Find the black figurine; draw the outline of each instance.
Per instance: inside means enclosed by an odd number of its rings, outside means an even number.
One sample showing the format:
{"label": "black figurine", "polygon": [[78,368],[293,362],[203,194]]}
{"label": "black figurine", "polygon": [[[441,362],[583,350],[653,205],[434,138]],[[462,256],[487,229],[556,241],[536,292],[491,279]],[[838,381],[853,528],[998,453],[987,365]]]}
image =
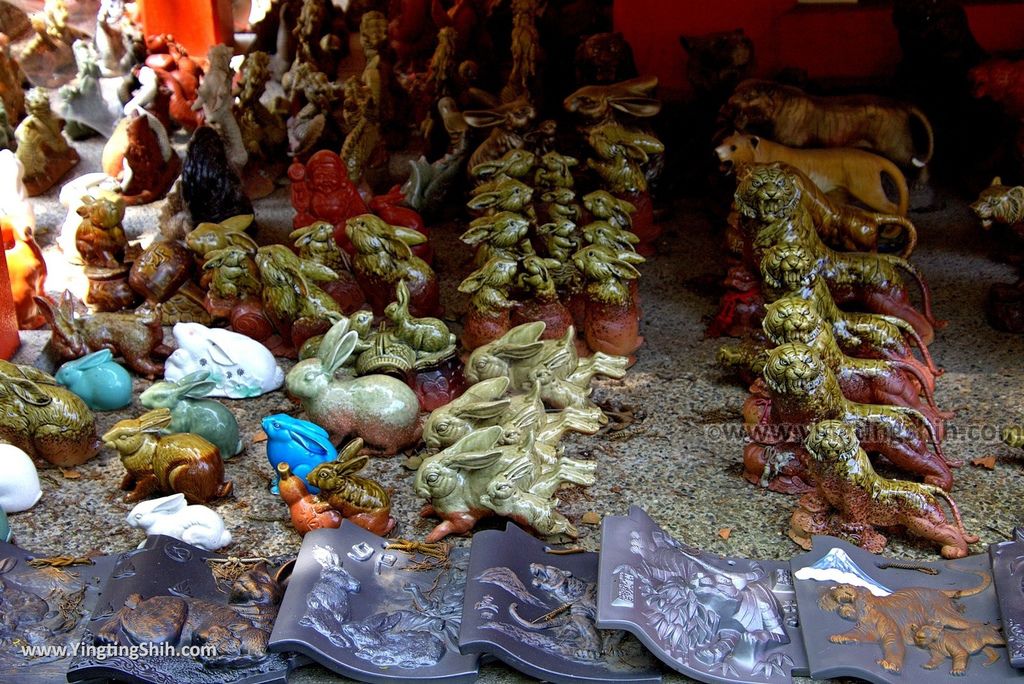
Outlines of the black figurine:
{"label": "black figurine", "polygon": [[181,178],[182,196],[189,210],[194,225],[204,222],[219,223],[228,218],[241,215],[250,215],[254,213],[251,201],[244,193],[240,179],[228,163],[225,147],[219,135],[211,128],[203,126],[197,129],[188,145]]}

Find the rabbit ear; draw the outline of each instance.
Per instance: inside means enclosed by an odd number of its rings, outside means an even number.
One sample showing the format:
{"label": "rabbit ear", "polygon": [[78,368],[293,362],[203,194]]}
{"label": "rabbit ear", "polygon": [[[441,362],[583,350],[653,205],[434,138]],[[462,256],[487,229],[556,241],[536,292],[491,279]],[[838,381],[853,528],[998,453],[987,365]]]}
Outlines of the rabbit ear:
{"label": "rabbit ear", "polygon": [[304,259],[300,261],[299,268],[301,274],[312,280],[320,282],[328,282],[338,280],[339,276],[334,270],[327,266],[311,260]]}
{"label": "rabbit ear", "polygon": [[514,465],[502,473],[500,477],[505,480],[515,481],[524,477],[532,471],[534,465],[528,460],[524,460]]}
{"label": "rabbit ear", "polygon": [[34,406],[46,406],[51,403],[52,397],[38,388],[35,383],[29,380],[13,378],[8,378],[5,383],[9,386],[14,395],[27,404]]}
{"label": "rabbit ear", "polygon": [[661,109],[661,101],[651,98],[632,96],[614,96],[608,100],[611,107],[635,117],[640,118],[652,117],[659,113]]}
{"label": "rabbit ear", "polygon": [[463,112],[463,120],[470,126],[474,128],[491,128],[505,123],[505,117],[503,113],[493,110],[472,110]]}
{"label": "rabbit ear", "polygon": [[361,456],[357,456],[343,460],[342,458],[336,459],[336,462],[340,463],[339,474],[355,474],[362,470],[368,463],[370,458],[367,454]]}
{"label": "rabbit ear", "polygon": [[228,218],[220,222],[219,224],[225,232],[241,232],[247,229],[254,221],[254,214],[244,214]]}
{"label": "rabbit ear", "polygon": [[321,343],[318,354],[326,371],[332,375],[345,362],[354,350],[359,340],[357,331],[347,331],[337,344],[331,347],[328,346],[326,337]]}
{"label": "rabbit ear", "polygon": [[396,299],[399,304],[403,306],[407,306],[409,302],[409,290],[404,280],[399,280],[395,290]]}
{"label": "rabbit ear", "polygon": [[500,376],[479,382],[471,386],[464,392],[463,397],[467,397],[472,398],[478,401],[489,401],[497,399],[505,394],[511,381],[507,376]]}
{"label": "rabbit ear", "polygon": [[494,401],[475,403],[456,411],[458,416],[478,421],[493,419],[499,416],[509,407],[511,400],[506,398]]}
{"label": "rabbit ear", "polygon": [[483,452],[460,454],[447,459],[447,464],[450,468],[465,470],[480,470],[491,466],[498,462],[503,454],[502,450],[492,450]]}
{"label": "rabbit ear", "polygon": [[402,226],[391,226],[394,230],[394,234],[403,244],[410,246],[414,246],[423,244],[427,241],[427,237],[421,232]]}
{"label": "rabbit ear", "polygon": [[467,294],[474,293],[481,289],[486,283],[490,275],[490,271],[485,266],[468,275],[458,286],[459,291]]}
{"label": "rabbit ear", "polygon": [[324,442],[315,435],[301,431],[302,430],[287,429],[286,431],[292,440],[298,444],[305,450],[314,455],[323,457],[333,452],[333,448],[329,450],[325,447]]}
{"label": "rabbit ear", "polygon": [[339,451],[337,461],[341,462],[350,460],[354,458],[363,450],[364,444],[364,440],[361,438],[354,438],[342,447]]}
{"label": "rabbit ear", "polygon": [[155,505],[151,508],[149,512],[175,512],[184,509],[187,505],[186,496],[180,492],[163,498],[157,501]]}
{"label": "rabbit ear", "polygon": [[523,344],[533,343],[539,341],[544,332],[546,327],[544,322],[540,321],[536,321],[530,323],[522,324],[513,328],[498,341],[502,343]]}
{"label": "rabbit ear", "polygon": [[467,202],[467,206],[471,209],[478,210],[490,208],[498,204],[501,198],[501,194],[493,192],[483,192],[474,196]]}
{"label": "rabbit ear", "polygon": [[239,247],[250,253],[254,253],[258,251],[259,246],[251,237],[244,233],[237,231],[232,231],[224,235],[225,242],[228,246]]}
{"label": "rabbit ear", "polygon": [[479,178],[486,178],[500,171],[503,166],[496,161],[489,161],[479,163],[470,170],[470,175]]}
{"label": "rabbit ear", "polygon": [[483,225],[472,226],[460,236],[460,240],[469,245],[476,245],[484,241],[489,237],[490,229],[493,224],[486,221]]}
{"label": "rabbit ear", "polygon": [[149,411],[136,419],[140,430],[144,432],[155,432],[169,425],[172,419],[170,410],[165,408],[160,408]]}
{"label": "rabbit ear", "polygon": [[208,348],[212,360],[219,365],[225,366],[234,365],[237,363],[227,351],[216,342],[212,340],[208,340],[209,343]]}
{"label": "rabbit ear", "polygon": [[[339,343],[343,336],[349,332],[350,322],[350,318],[344,317],[330,327],[324,335],[319,348],[324,353]],[[323,356],[318,353],[317,357],[323,360]]]}
{"label": "rabbit ear", "polygon": [[465,453],[478,452],[488,450],[495,446],[501,438],[504,430],[499,426],[491,426],[485,429],[474,431],[462,438],[445,451],[450,455],[456,455]]}
{"label": "rabbit ear", "polygon": [[658,78],[655,76],[640,76],[608,86],[616,92],[628,92],[637,95],[648,95],[658,86]]}
{"label": "rabbit ear", "polygon": [[113,353],[108,349],[101,349],[85,357],[79,361],[78,366],[79,370],[85,370],[97,367],[113,360]]}

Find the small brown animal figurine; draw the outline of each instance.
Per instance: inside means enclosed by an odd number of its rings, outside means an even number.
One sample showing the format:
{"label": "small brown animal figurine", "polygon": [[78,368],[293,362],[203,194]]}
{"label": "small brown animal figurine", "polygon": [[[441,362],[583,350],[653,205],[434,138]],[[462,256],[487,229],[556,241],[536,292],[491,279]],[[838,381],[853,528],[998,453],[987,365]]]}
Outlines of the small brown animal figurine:
{"label": "small brown animal figurine", "polygon": [[101,446],[96,434],[94,416],[82,399],[63,387],[57,385],[52,377],[34,368],[0,361],[0,439],[22,450],[33,458],[45,460],[59,467],[68,468],[81,464],[95,456]]}
{"label": "small brown animal figurine", "polygon": [[120,181],[122,195],[126,204],[131,205],[147,204],[164,197],[182,170],[182,161],[171,146],[166,129],[155,116],[141,109],[135,109],[119,122],[113,134],[103,150],[102,165],[104,172]]}
{"label": "small brown animal figurine", "polygon": [[929,670],[938,668],[947,658],[951,659],[950,675],[961,676],[965,674],[970,656],[981,652],[987,656],[986,667],[995,663],[1000,657],[992,646],[1006,646],[1006,642],[995,625],[987,624],[976,624],[971,628],[963,630],[947,629],[939,619],[923,625],[912,625],[915,646],[929,652],[931,657],[922,667]]}
{"label": "small brown animal figurine", "polygon": [[102,438],[103,442],[117,451],[127,472],[120,488],[132,491],[124,498],[127,503],[137,502],[156,492],[184,494],[189,503],[203,504],[231,493],[233,483],[224,481],[224,466],[218,448],[203,438],[191,433],[178,433],[161,437],[159,433],[171,423],[171,410],[164,408],[151,410],[135,419],[127,419],[117,422]]}
{"label": "small brown animal figurine", "polygon": [[[969,555],[968,544],[978,542],[978,537],[966,532],[958,508],[950,496],[941,488],[926,484],[885,478],[878,475],[858,440],[855,427],[838,420],[827,420],[811,426],[806,442],[808,470],[816,486],[816,491],[804,496],[791,521],[795,533],[790,536],[799,542],[813,534],[854,535],[865,549],[873,553],[881,553],[887,541],[875,528],[904,527],[909,533],[940,545],[942,557],[954,559]],[[949,523],[938,499],[944,499],[950,508],[955,525]],[[838,520],[830,521],[829,509],[837,510]]]}
{"label": "small brown animal figurine", "polygon": [[125,213],[125,204],[123,199],[113,193],[103,192],[97,198],[90,195],[82,196],[82,204],[76,211],[83,219],[76,232],[75,245],[86,266],[101,268],[114,269],[122,267],[128,242],[121,222]]}
{"label": "small brown animal figurine", "polygon": [[117,612],[98,627],[94,640],[97,645],[118,645],[132,648],[142,645],[170,645],[178,649],[202,644],[212,647],[214,656],[207,655],[204,648],[196,658],[204,665],[204,671],[231,672],[232,665],[256,665],[267,656],[267,645],[278,611],[283,591],[264,563],[260,562],[243,573],[232,583],[226,604],[179,595],[158,595],[145,598],[140,594],[130,594]]}
{"label": "small brown animal figurine", "polygon": [[975,631],[982,625],[964,616],[964,608],[954,600],[980,594],[990,585],[991,579],[989,572],[973,572],[982,579],[978,585],[965,589],[938,589],[919,587],[899,589],[886,596],[875,596],[867,588],[846,584],[835,585],[825,590],[818,602],[819,608],[856,623],[855,628],[847,632],[831,635],[828,640],[836,644],[853,644],[876,643],[882,648],[883,656],[876,662],[889,672],[899,673],[903,667],[907,645],[915,644],[915,633],[920,625],[935,623],[944,627],[967,632]]}
{"label": "small brown animal figurine", "polygon": [[345,446],[334,461],[320,464],[307,475],[308,484],[320,488],[319,498],[325,501],[346,519],[380,536],[388,536],[397,522],[390,514],[391,502],[388,493],[375,481],[355,475],[367,465],[370,457],[358,455],[364,445],[362,438],[356,438]]}
{"label": "small brown animal figurine", "polygon": [[302,479],[294,475],[286,462],[280,462],[277,467],[279,479],[278,485],[280,496],[288,506],[292,524],[298,533],[302,536],[313,530],[319,529],[338,528],[343,520],[342,514],[332,508],[330,504],[310,494]]}
{"label": "small brown animal figurine", "polygon": [[497,160],[511,150],[522,148],[525,143],[523,135],[536,116],[536,111],[526,98],[519,98],[513,101],[497,106],[489,110],[476,110],[463,112],[463,118],[470,127],[481,129],[491,128],[491,133],[470,156],[467,168],[472,169],[482,163]]}
{"label": "small brown animal figurine", "polygon": [[122,356],[131,369],[150,380],[163,374],[163,364],[151,359],[154,353],[164,354],[168,351],[163,344],[163,331],[159,306],[149,313],[98,313],[76,318],[76,299],[70,291],[65,291],[58,306],[46,299],[36,296],[35,301],[52,329],[51,344],[58,357],[64,361],[76,359],[98,349],[109,349],[117,355]]}

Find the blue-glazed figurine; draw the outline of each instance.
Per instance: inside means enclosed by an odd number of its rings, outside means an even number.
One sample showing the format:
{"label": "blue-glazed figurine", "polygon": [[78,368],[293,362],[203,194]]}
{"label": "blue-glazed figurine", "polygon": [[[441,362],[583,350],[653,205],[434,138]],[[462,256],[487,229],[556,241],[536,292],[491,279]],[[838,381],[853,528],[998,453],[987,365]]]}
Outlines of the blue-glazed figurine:
{"label": "blue-glazed figurine", "polygon": [[78,396],[94,411],[110,411],[126,407],[131,403],[132,393],[132,378],[126,369],[113,360],[112,352],[106,348],[65,363],[59,369],[55,377],[58,384],[65,387]]}
{"label": "blue-glazed figurine", "polygon": [[226,460],[242,451],[243,447],[236,418],[230,410],[220,402],[205,397],[217,387],[217,383],[209,379],[210,371],[197,371],[186,375],[174,382],[167,381],[157,382],[140,395],[140,402],[146,409],[167,408],[171,410],[172,422],[162,430],[162,434],[185,433],[197,434],[219,448],[222,459]]}
{"label": "blue-glazed figurine", "polygon": [[0,541],[7,543],[10,542],[13,535],[9,525],[7,516],[3,509],[0,509]]}
{"label": "blue-glazed figurine", "polygon": [[288,464],[292,473],[302,479],[310,493],[318,493],[319,489],[308,484],[307,476],[317,465],[336,459],[338,455],[336,448],[330,441],[327,431],[314,423],[279,413],[267,417],[262,420],[262,427],[267,436],[267,456],[275,475],[275,480],[271,488],[271,493],[278,494],[277,464],[284,462]]}

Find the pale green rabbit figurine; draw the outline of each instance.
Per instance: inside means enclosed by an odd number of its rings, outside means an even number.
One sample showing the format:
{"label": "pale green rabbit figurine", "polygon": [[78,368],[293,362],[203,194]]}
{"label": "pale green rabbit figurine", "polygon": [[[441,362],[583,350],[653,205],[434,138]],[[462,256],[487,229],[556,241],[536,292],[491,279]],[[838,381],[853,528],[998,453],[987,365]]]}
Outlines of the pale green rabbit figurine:
{"label": "pale green rabbit figurine", "polygon": [[223,459],[226,460],[242,451],[244,446],[239,434],[239,426],[233,413],[220,402],[205,397],[216,387],[216,383],[209,379],[209,371],[201,370],[187,374],[175,382],[165,381],[156,383],[141,394],[140,403],[147,409],[167,408],[171,410],[171,423],[161,431],[162,434],[183,433],[197,434],[217,446]]}
{"label": "pale green rabbit figurine", "polygon": [[502,426],[494,425],[470,433],[439,453],[425,458],[417,471],[414,485],[416,494],[428,502],[421,511],[422,516],[437,516],[443,519],[426,538],[427,543],[437,542],[450,534],[468,533],[480,519],[495,514],[507,517],[546,536],[563,534],[573,537],[578,535],[576,528],[557,510],[558,500],[554,495],[564,483],[587,485],[595,483],[596,462],[559,457],[550,462],[537,458],[535,451],[535,432],[528,432],[520,443],[502,444],[505,431]]}
{"label": "pale green rabbit figurine", "polygon": [[292,368],[285,380],[287,391],[301,401],[309,419],[327,430],[335,442],[345,437],[361,437],[366,444],[387,454],[393,454],[418,443],[422,430],[419,413],[419,400],[415,392],[405,383],[390,376],[375,374],[353,377],[338,372],[353,353],[359,341],[359,333],[349,329],[349,318],[342,318],[325,334],[315,357],[301,361]]}

